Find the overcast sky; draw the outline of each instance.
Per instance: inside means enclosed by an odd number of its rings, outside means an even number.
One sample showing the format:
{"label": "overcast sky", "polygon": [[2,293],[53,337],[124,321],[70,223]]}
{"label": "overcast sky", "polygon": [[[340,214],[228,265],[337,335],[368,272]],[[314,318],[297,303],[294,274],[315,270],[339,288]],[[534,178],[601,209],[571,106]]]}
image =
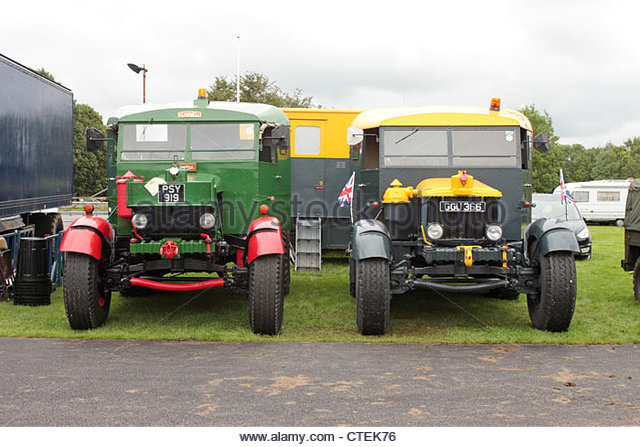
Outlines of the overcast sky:
{"label": "overcast sky", "polygon": [[120,106],[142,102],[142,78],[128,69],[127,62],[147,65],[147,103],[194,99],[198,88],[209,87],[217,75],[235,76],[238,34],[241,72],[254,71],[264,73],[286,92],[298,88],[324,107],[359,109],[408,105],[443,104],[488,106],[491,97],[501,97],[503,107],[516,109],[531,103],[550,114],[562,143],[579,143],[588,147],[622,143],[625,139],[640,135],[640,3],[632,1],[490,1],[302,1],[133,1],[4,1],[0,13],[0,53],[34,69],[42,67],[54,75],[57,80],[73,90],[77,102],[92,105],[105,119]]}

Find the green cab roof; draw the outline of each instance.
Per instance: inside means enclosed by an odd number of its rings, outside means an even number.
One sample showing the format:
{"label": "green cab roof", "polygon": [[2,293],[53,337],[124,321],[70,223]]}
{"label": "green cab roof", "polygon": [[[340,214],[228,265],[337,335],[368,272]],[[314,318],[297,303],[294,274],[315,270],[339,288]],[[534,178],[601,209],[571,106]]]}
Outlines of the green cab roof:
{"label": "green cab roof", "polygon": [[251,103],[217,102],[200,101],[133,105],[121,107],[109,118],[108,123],[119,122],[149,122],[150,120],[163,122],[198,121],[208,122],[213,121],[254,122],[258,121],[281,125],[289,125],[289,121],[286,115],[279,109],[271,105]]}

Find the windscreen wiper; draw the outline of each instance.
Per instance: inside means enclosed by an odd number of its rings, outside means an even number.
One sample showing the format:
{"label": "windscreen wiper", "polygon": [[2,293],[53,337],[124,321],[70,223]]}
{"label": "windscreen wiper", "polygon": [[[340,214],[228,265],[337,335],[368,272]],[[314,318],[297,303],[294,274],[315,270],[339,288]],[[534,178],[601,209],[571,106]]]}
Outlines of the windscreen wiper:
{"label": "windscreen wiper", "polygon": [[397,144],[412,136],[413,135],[418,132],[418,130],[420,129],[416,128],[414,130],[407,135],[403,137],[394,143],[395,144]]}

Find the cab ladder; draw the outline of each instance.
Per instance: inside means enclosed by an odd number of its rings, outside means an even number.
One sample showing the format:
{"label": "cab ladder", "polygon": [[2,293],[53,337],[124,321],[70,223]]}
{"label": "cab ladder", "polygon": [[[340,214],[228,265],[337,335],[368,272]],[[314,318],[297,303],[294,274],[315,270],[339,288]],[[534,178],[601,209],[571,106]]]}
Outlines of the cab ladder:
{"label": "cab ladder", "polygon": [[321,265],[322,261],[321,257],[322,253],[321,249],[322,245],[322,222],[320,217],[315,218],[298,218],[296,222],[296,234],[295,241],[296,245],[295,250],[296,254],[295,259],[295,271],[321,271]]}

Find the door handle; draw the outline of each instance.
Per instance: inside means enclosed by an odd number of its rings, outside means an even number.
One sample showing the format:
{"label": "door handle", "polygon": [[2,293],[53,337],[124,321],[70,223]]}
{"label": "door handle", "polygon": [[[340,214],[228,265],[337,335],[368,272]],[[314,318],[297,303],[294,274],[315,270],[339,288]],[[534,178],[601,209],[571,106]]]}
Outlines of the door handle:
{"label": "door handle", "polygon": [[368,184],[362,183],[361,183],[357,185],[359,188],[364,188],[362,187],[368,186]]}
{"label": "door handle", "polygon": [[282,176],[278,175],[277,176],[276,174],[275,179],[279,180],[282,179]]}

